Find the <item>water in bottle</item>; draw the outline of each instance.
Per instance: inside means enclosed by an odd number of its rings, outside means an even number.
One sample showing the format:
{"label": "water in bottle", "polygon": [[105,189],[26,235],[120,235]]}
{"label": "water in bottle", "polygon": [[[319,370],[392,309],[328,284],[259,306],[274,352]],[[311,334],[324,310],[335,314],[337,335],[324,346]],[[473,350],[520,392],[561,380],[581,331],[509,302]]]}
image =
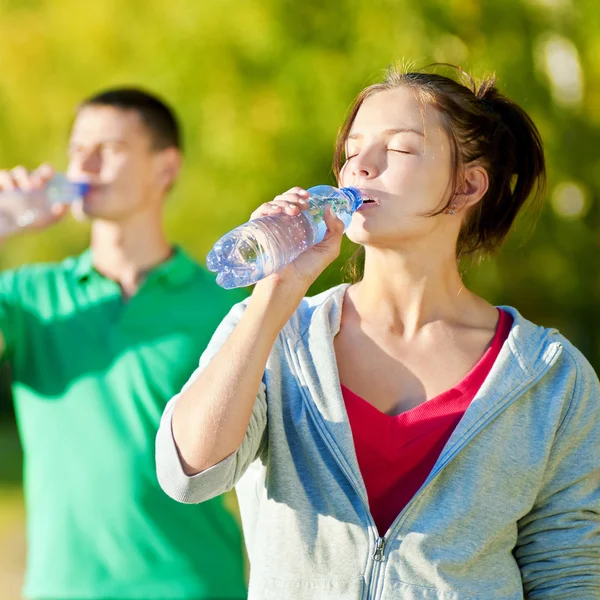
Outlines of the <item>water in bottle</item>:
{"label": "water in bottle", "polygon": [[67,204],[82,199],[89,189],[89,184],[80,182],[74,182],[67,180],[63,174],[55,174],[43,189],[27,191],[17,189],[0,191],[0,237],[13,233],[32,224],[48,215],[51,211],[52,204],[61,203]]}
{"label": "water in bottle", "polygon": [[345,229],[349,226],[353,213],[359,208],[363,201],[361,193],[357,188],[347,187],[339,189],[328,185],[320,185],[308,189],[308,208],[294,216],[282,213],[258,218],[250,221],[231,231],[217,241],[207,258],[207,265],[210,270],[218,273],[217,282],[222,288],[229,289],[250,285],[276,272],[291,262],[302,252],[323,239],[327,229],[323,216],[325,208],[329,204],[338,218],[344,223]]}

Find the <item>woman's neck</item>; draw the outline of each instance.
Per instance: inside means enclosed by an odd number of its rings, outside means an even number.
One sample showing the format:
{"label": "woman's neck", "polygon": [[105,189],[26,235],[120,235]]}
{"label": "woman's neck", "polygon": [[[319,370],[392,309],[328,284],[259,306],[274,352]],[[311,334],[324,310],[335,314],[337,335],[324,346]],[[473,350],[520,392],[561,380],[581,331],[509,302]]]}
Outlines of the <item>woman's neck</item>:
{"label": "woman's neck", "polygon": [[487,320],[495,317],[490,305],[465,288],[459,272],[457,262],[453,252],[402,252],[369,248],[366,253],[364,278],[350,290],[350,300],[359,320],[401,335],[408,339],[416,335],[423,326],[436,321],[460,321]]}

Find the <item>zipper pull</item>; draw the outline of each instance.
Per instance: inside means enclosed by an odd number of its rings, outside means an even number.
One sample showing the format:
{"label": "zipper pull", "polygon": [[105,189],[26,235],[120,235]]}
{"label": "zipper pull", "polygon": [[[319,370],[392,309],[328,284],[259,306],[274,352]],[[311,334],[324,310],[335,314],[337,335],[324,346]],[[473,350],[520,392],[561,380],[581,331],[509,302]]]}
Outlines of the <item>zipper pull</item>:
{"label": "zipper pull", "polygon": [[378,538],[377,542],[376,543],[375,551],[373,556],[373,560],[378,562],[382,562],[384,557],[383,556],[385,548],[385,538]]}

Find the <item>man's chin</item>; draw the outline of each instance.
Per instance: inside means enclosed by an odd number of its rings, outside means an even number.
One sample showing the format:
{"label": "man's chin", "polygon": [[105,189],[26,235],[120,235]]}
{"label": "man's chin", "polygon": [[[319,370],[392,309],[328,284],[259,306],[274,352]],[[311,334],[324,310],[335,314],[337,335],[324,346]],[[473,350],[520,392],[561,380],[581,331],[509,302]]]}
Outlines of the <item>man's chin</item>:
{"label": "man's chin", "polygon": [[71,204],[71,213],[75,220],[80,222],[101,221],[116,223],[122,222],[126,216],[116,211],[110,211],[86,202],[84,201],[77,201]]}
{"label": "man's chin", "polygon": [[71,213],[75,220],[82,222],[86,222],[90,220],[93,216],[87,211],[83,201],[79,200],[71,203]]}

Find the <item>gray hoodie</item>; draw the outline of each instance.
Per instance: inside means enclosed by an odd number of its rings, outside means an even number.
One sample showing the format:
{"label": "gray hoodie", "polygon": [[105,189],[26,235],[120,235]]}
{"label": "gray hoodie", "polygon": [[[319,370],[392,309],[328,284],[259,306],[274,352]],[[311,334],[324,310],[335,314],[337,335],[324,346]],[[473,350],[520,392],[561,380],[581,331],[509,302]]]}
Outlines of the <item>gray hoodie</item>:
{"label": "gray hoodie", "polygon": [[[511,307],[502,307],[514,317],[512,329],[489,375],[453,433],[423,486],[380,539],[369,509],[338,378],[333,339],[339,329],[345,285],[304,300],[279,335],[271,352],[244,441],[237,451],[213,467],[190,478],[182,470],[171,431],[171,416],[176,397],[167,405],[157,437],[156,460],[159,483],[173,499],[187,503],[202,502],[236,486],[251,565],[249,599],[280,600],[499,600],[540,599],[591,600],[600,598],[600,387],[597,376],[582,355],[559,332],[535,326]],[[238,322],[246,305],[237,304],[215,333],[192,379],[206,366]]]}

